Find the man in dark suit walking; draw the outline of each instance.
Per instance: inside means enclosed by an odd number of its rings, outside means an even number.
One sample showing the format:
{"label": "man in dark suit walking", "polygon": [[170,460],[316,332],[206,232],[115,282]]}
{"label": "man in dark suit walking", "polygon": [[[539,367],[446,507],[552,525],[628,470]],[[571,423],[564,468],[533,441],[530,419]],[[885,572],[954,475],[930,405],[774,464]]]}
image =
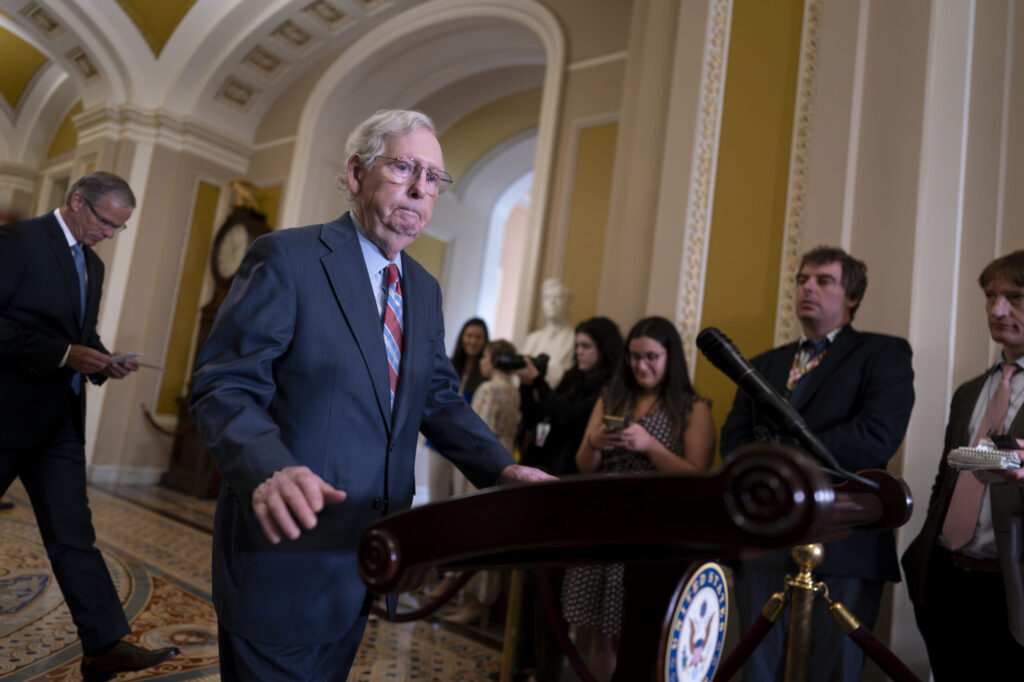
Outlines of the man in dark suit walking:
{"label": "man in dark suit walking", "polygon": [[[850,324],[867,288],[866,265],[837,248],[819,247],[804,254],[796,281],[795,307],[803,332],[800,341],[768,351],[752,360],[752,365],[787,399],[846,470],[884,468],[903,440],[914,401],[911,349],[904,339],[855,331]],[[828,586],[831,598],[843,602],[869,628],[875,626],[884,582],[900,580],[892,531],[855,531],[846,539],[825,543],[825,560],[815,572]],[[823,599],[815,600],[808,679],[853,682],[861,679],[863,657],[860,650],[831,619]],[[743,631],[751,626],[771,594],[782,589],[784,576],[798,571],[786,550],[740,562],[735,571],[736,598]],[[739,391],[722,430],[721,451],[726,457],[741,445],[755,441],[777,440],[749,397]],[[783,680],[788,612],[751,656],[743,672],[745,682]]]}
{"label": "man in dark suit walking", "polygon": [[121,177],[101,171],[81,177],[68,191],[63,207],[45,215],[0,227],[0,475],[0,494],[6,491],[15,478],[20,478],[29,496],[54,573],[76,625],[83,648],[82,673],[86,680],[105,680],[120,672],[148,668],[179,653],[175,648],[147,651],[120,640],[131,631],[96,542],[86,492],[84,438],[85,378],[98,385],[108,378],[121,379],[137,369],[134,360],[114,361],[95,331],[104,275],[104,266],[91,247],[117,234],[134,211],[135,197]]}
{"label": "man in dark suit walking", "polygon": [[459,394],[459,381],[445,353],[440,287],[403,249],[416,239],[430,220],[437,195],[450,182],[431,120],[418,111],[379,111],[357,127],[346,143],[347,166],[337,179],[354,208],[333,222],[271,233],[254,241],[226,297],[197,364],[190,409],[225,482],[218,501],[214,541],[213,596],[218,615],[221,674],[224,680],[345,680],[362,636],[372,600],[357,572],[356,548],[363,530],[389,512],[409,508],[414,492],[414,455],[420,431],[479,488],[503,481],[550,479],[540,471],[518,466]]}
{"label": "man in dark suit walking", "polygon": [[919,628],[925,641],[935,681],[967,679],[1024,680],[1024,469],[1008,472],[986,472],[983,483],[970,472],[959,472],[947,466],[946,455],[956,447],[973,445],[992,434],[1011,434],[1019,447],[1024,447],[1024,328],[1024,249],[992,261],[978,277],[984,295],[990,337],[1002,347],[1001,360],[977,377],[961,385],[953,395],[943,451],[922,530],[905,552],[902,561]]}

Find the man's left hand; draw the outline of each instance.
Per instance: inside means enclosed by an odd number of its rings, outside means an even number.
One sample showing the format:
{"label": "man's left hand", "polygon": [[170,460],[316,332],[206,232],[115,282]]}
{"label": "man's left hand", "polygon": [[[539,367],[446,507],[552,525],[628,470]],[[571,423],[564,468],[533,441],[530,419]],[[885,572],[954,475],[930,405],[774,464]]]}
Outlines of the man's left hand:
{"label": "man's left hand", "polygon": [[1022,466],[1018,469],[1005,469],[984,471],[985,474],[990,474],[994,479],[987,475],[983,477],[979,476],[977,471],[975,475],[982,483],[1005,482],[1024,487],[1024,438],[1017,438],[1017,444],[1021,446],[1021,450],[1017,450],[1017,457],[1021,462]]}
{"label": "man's left hand", "polygon": [[558,478],[538,469],[521,465],[509,465],[503,469],[499,477],[499,485],[514,483],[533,482],[555,480]]}

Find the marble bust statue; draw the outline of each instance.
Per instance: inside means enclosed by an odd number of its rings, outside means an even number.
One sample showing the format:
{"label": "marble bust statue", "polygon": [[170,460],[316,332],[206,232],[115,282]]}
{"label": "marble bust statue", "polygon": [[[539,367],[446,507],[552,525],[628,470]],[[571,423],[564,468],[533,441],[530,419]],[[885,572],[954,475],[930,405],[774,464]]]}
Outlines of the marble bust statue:
{"label": "marble bust statue", "polygon": [[522,347],[522,354],[534,357],[544,352],[550,357],[545,378],[549,386],[556,387],[563,374],[573,366],[574,342],[574,330],[568,323],[567,318],[571,295],[567,287],[557,278],[548,278],[541,284],[542,310],[546,319],[546,324],[528,335]]}

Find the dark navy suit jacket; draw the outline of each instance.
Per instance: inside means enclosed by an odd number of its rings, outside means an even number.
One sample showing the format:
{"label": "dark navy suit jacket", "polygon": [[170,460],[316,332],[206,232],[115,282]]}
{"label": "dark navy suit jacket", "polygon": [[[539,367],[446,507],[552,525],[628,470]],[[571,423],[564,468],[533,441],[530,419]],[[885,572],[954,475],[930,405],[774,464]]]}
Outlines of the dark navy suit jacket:
{"label": "dark navy suit jacket", "polygon": [[[379,315],[352,220],[348,213],[332,223],[278,231],[254,241],[224,302],[197,364],[190,409],[225,481],[218,503],[214,543],[214,601],[221,623],[234,634],[259,642],[304,645],[336,640],[345,635],[358,616],[367,592],[357,573],[356,548],[361,532],[385,513],[409,508],[414,492],[414,459],[418,432],[422,432],[479,487],[494,486],[502,469],[514,461],[458,393],[459,381],[445,353],[441,295],[437,282],[415,261],[403,253],[404,345],[394,411],[390,404],[388,370]],[[249,507],[255,487],[276,471],[291,465],[304,465],[349,496],[344,503],[326,506],[315,529],[273,547],[265,538]]]}
{"label": "dark navy suit jacket", "polygon": [[[857,332],[848,325],[835,338],[819,365],[802,379],[806,383],[793,401],[793,406],[803,417],[808,427],[830,450],[843,468],[852,471],[875,468],[883,469],[898,449],[905,434],[914,400],[912,354],[909,344],[903,339],[885,335]],[[822,575],[847,576],[898,581],[900,576],[892,531],[855,531],[847,538],[825,544],[825,560],[816,571]],[[755,440],[754,429],[759,422],[754,403],[740,390],[722,429],[721,451],[726,458],[735,448]],[[751,363],[780,393],[784,390],[796,348],[795,342],[756,356]],[[787,565],[788,551],[772,555],[780,567]]]}
{"label": "dark navy suit jacket", "polygon": [[[949,422],[946,429],[944,448],[928,504],[926,518],[921,531],[908,547],[902,558],[910,598],[914,604],[919,606],[925,601],[927,573],[932,550],[936,545],[957,480],[957,472],[946,465],[946,456],[951,449],[968,444],[970,420],[990,370],[960,386],[954,394],[951,404]],[[1024,489],[1012,484],[996,484],[989,487],[993,526],[1008,606],[1008,624],[1013,635],[1019,643],[1024,644]],[[1009,432],[1019,437],[1024,431],[1024,408],[1012,420]]]}
{"label": "dark navy suit jacket", "polygon": [[[83,246],[88,277],[85,317],[81,325],[79,284],[72,254],[59,223],[52,213],[0,227],[0,449],[25,450],[39,448],[52,433],[62,415],[68,395],[79,404],[72,412],[80,435],[84,438],[84,390],[81,397],[70,394],[69,387],[74,373],[70,368],[58,366],[70,344],[84,345],[107,353],[96,331],[96,325],[104,275],[104,265],[89,246]],[[104,381],[103,375],[89,377],[96,383]]]}

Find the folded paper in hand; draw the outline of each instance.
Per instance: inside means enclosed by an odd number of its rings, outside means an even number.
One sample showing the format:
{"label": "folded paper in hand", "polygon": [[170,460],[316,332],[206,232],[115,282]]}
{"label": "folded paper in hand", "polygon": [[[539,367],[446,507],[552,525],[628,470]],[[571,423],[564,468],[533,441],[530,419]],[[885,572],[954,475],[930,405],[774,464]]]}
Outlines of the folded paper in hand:
{"label": "folded paper in hand", "polygon": [[1021,468],[1021,463],[1017,451],[997,449],[990,439],[983,439],[974,447],[957,447],[947,455],[947,462],[951,467],[961,470],[990,470],[994,469],[1011,470]]}

